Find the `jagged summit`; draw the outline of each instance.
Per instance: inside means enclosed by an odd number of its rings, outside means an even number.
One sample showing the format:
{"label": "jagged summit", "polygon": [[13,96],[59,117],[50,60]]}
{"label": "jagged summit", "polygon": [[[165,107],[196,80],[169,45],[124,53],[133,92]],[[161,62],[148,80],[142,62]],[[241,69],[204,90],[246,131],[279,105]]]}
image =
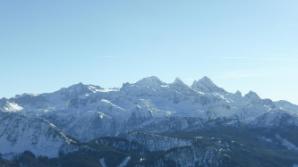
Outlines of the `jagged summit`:
{"label": "jagged summit", "polygon": [[161,81],[158,77],[154,76],[150,76],[142,79],[134,83],[124,83],[120,89],[122,91],[124,91],[132,93],[132,92],[137,93],[143,92],[149,90],[153,91],[157,91],[159,89],[163,87],[161,86],[167,86],[167,84]]}
{"label": "jagged summit", "polygon": [[241,97],[242,97],[242,95],[241,91],[237,90],[235,93],[236,96]]}
{"label": "jagged summit", "polygon": [[104,91],[104,87],[103,89],[102,87],[89,84],[85,84],[80,82],[80,83],[75,84],[65,88],[63,88],[53,93],[59,94],[65,96],[70,96],[68,97],[75,96],[86,95],[95,93]]}
{"label": "jagged summit", "polygon": [[219,87],[215,84],[212,81],[212,80],[205,76],[206,77],[204,77],[197,81],[194,81],[191,87],[192,87],[192,89],[207,93],[218,92],[225,92],[225,90]]}
{"label": "jagged summit", "polygon": [[214,84],[215,85],[211,79],[209,77],[205,76],[203,77],[199,80],[199,81],[203,83],[210,84]]}
{"label": "jagged summit", "polygon": [[158,77],[154,76],[149,76],[151,77],[147,77],[140,80],[135,83],[132,84],[128,83],[124,83],[121,89],[125,89],[129,87],[147,88],[160,88],[162,84],[163,85],[167,85],[167,84],[161,81]]}
{"label": "jagged summit", "polygon": [[135,83],[137,84],[141,85],[139,84],[143,84],[154,85],[152,84],[156,85],[160,85],[164,83],[157,77],[155,76],[149,76],[151,77],[147,77],[140,80]]}
{"label": "jagged summit", "polygon": [[88,85],[86,85],[81,82],[78,83],[65,88],[60,89],[59,91],[84,91],[85,89],[85,91],[89,90],[88,87]]}
{"label": "jagged summit", "polygon": [[257,93],[253,91],[249,91],[244,97],[249,99],[256,100],[260,99],[260,98]]}
{"label": "jagged summit", "polygon": [[175,85],[180,85],[187,86],[181,79],[177,77],[178,78],[175,78],[174,82],[171,83]]}
{"label": "jagged summit", "polygon": [[174,91],[186,92],[189,92],[194,91],[192,89],[179,78],[177,78],[173,81],[175,82],[170,83],[169,86],[171,89],[172,87]]}

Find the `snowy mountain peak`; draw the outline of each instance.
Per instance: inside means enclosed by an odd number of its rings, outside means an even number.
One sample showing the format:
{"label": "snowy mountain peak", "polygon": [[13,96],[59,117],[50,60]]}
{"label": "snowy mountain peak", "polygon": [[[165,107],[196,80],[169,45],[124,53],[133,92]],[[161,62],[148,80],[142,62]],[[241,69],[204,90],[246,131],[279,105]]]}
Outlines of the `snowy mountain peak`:
{"label": "snowy mountain peak", "polygon": [[80,82],[78,83],[77,83],[73,85],[72,84],[69,88],[68,86],[68,89],[83,89],[88,86],[86,85],[81,82]]}
{"label": "snowy mountain peak", "polygon": [[177,78],[173,81],[175,82],[173,82],[168,85],[170,89],[171,88],[173,91],[178,92],[176,91],[186,93],[193,92],[193,90],[186,84],[181,80],[181,79]]}
{"label": "snowy mountain peak", "polygon": [[257,100],[261,98],[256,94],[258,93],[251,91],[250,91],[245,95],[245,99],[246,98],[254,100],[254,99]]}
{"label": "snowy mountain peak", "polygon": [[180,78],[175,78],[174,82],[172,84],[176,85],[180,85],[187,86]]}
{"label": "snowy mountain peak", "polygon": [[147,77],[142,79],[137,82],[137,84],[162,84],[162,82],[158,77],[154,76],[149,76],[151,77]]}
{"label": "snowy mountain peak", "polygon": [[225,90],[219,87],[212,82],[209,78],[205,76],[201,79],[197,81],[194,81],[191,87],[192,87],[192,89],[208,93],[217,92],[225,92]]}
{"label": "snowy mountain peak", "polygon": [[75,84],[70,86],[69,87],[60,89],[60,91],[76,92],[88,91],[88,86],[80,82],[80,83]]}
{"label": "snowy mountain peak", "polygon": [[238,89],[235,93],[236,96],[238,97],[242,97],[242,94]]}
{"label": "snowy mountain peak", "polygon": [[213,82],[209,77],[205,76],[203,77],[198,81],[203,82],[207,84],[215,84]]}
{"label": "snowy mountain peak", "polygon": [[78,84],[73,85],[69,87],[60,89],[58,92],[63,93],[61,94],[76,95],[87,94],[91,93],[95,93],[100,91],[104,89],[98,86],[92,85],[87,85],[82,83],[78,83]]}
{"label": "snowy mountain peak", "polygon": [[145,87],[149,88],[150,87],[152,88],[156,87],[160,87],[162,85],[166,85],[166,83],[162,82],[159,78],[155,76],[150,76],[152,77],[147,77],[142,79],[138,81],[134,84],[133,85],[140,87]]}
{"label": "snowy mountain peak", "polygon": [[129,93],[137,94],[142,93],[155,92],[164,87],[168,87],[168,84],[163,82],[158,78],[154,76],[150,76],[152,77],[147,77],[140,80],[135,83],[124,83],[122,87],[121,86],[120,91],[123,91]]}

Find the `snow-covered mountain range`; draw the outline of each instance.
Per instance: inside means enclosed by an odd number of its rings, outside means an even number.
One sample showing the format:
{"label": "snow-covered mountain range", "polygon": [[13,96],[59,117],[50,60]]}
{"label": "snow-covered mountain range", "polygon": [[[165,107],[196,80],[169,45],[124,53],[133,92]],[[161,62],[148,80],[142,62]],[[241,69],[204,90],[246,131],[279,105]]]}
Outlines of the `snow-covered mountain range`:
{"label": "snow-covered mountain range", "polygon": [[[107,89],[93,85],[85,85],[81,83],[50,93],[36,95],[24,94],[9,99],[5,98],[0,99],[0,153],[7,156],[21,153],[27,150],[37,155],[52,157],[58,157],[60,152],[74,150],[78,142],[87,142],[102,137],[121,137],[152,146],[149,150],[160,148],[170,149],[175,147],[190,146],[192,142],[184,140],[161,137],[157,138],[148,137],[148,141],[146,141],[148,134],[157,134],[187,131],[201,130],[213,125],[209,122],[222,122],[224,126],[235,127],[242,125],[253,127],[264,127],[268,128],[284,126],[298,126],[298,106],[286,101],[279,101],[275,102],[269,99],[262,99],[254,92],[250,92],[244,95],[240,92],[231,93],[216,85],[207,76],[194,82],[190,87],[177,78],[173,83],[166,83],[155,77],[147,77],[135,83],[126,83],[120,88]],[[136,134],[140,131],[147,134],[141,136]]]}

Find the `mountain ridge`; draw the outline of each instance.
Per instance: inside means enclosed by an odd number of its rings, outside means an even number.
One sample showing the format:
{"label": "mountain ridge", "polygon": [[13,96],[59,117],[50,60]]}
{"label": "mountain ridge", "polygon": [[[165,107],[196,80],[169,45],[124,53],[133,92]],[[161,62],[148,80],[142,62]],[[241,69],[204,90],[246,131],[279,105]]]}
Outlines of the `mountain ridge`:
{"label": "mountain ridge", "polygon": [[[7,148],[16,148],[10,151],[16,155],[28,150],[39,156],[60,157],[60,152],[73,152],[85,148],[84,144],[102,137],[118,137],[142,145],[148,151],[168,151],[172,153],[163,158],[171,161],[175,160],[169,155],[181,155],[180,165],[185,160],[179,151],[188,152],[195,147],[194,155],[203,148],[193,142],[197,136],[192,135],[199,131],[204,132],[209,129],[226,128],[238,131],[238,127],[246,127],[247,132],[251,129],[267,129],[264,133],[259,133],[256,137],[268,139],[264,135],[273,129],[280,128],[298,127],[298,106],[286,101],[275,102],[269,99],[262,99],[256,93],[251,91],[244,95],[239,91],[231,93],[216,85],[207,76],[195,82],[190,86],[184,83],[181,79],[177,78],[172,83],[166,83],[154,76],[142,79],[134,83],[126,83],[119,89],[107,89],[95,85],[79,83],[50,93],[45,93],[37,95],[25,94],[9,98],[0,98],[0,119],[10,122],[16,122],[14,126],[25,125],[28,129],[15,130],[13,134],[0,133],[0,141],[11,141],[0,143],[0,153],[8,153]],[[282,130],[276,134],[270,132],[270,140],[275,141],[269,147],[277,145],[282,149],[293,150],[298,145],[292,135],[292,131],[282,136]],[[38,139],[53,138],[51,154],[43,154],[44,148],[37,145]],[[28,141],[22,150],[14,141]],[[222,155],[215,154],[214,149],[211,157],[221,159]],[[46,132],[54,128],[54,138]],[[31,119],[37,124],[32,127],[28,125]],[[180,134],[193,136],[186,140]],[[66,147],[67,143],[65,139],[74,140]],[[198,157],[196,156],[191,164],[195,164]],[[211,136],[207,142],[214,142]],[[36,142],[30,143],[31,139],[36,139]],[[38,127],[45,127],[41,130],[36,130]],[[203,151],[210,151],[207,147]],[[3,132],[7,131],[4,125]],[[10,117],[4,116],[9,113]]]}
{"label": "mountain ridge", "polygon": [[[197,80],[194,80],[192,84],[186,84],[181,78],[177,77],[175,78],[173,82],[164,82],[156,76],[147,76],[149,77],[144,77],[144,78],[131,83],[129,82],[125,82],[119,87],[115,87],[105,88],[98,85],[92,84],[88,84],[81,82],[65,87],[52,91],[51,91],[44,93],[32,94],[34,93],[26,93],[18,94],[12,97],[0,97],[0,100],[5,99],[11,99],[20,97],[25,96],[33,96],[31,97],[47,94],[49,94],[65,90],[78,89],[79,87],[86,90],[90,91],[94,93],[98,91],[99,92],[113,91],[117,91],[124,87],[125,87],[126,84],[132,85],[137,84],[147,84],[146,81],[149,81],[157,83],[161,85],[170,85],[176,83],[174,82],[179,82],[185,85],[190,88],[194,88],[196,83],[203,83],[216,88],[218,90],[223,91],[228,93],[232,93],[228,91],[214,83],[209,77],[205,76]],[[245,94],[238,90],[234,93],[241,94],[248,95],[253,93],[259,97],[257,93],[252,90],[249,91]],[[296,104],[287,100],[281,99],[280,100],[276,100],[276,102],[280,102],[278,101],[285,102],[290,103],[290,104],[298,106],[298,104]]]}

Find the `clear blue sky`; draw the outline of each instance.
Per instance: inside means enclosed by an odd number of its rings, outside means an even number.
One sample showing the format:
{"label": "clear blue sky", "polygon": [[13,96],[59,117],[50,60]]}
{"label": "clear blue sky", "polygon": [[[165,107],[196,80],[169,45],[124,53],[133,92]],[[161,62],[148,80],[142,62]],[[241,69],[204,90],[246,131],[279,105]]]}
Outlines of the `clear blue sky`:
{"label": "clear blue sky", "polygon": [[173,81],[175,77],[179,77],[187,83],[206,75],[215,81],[219,85],[230,91],[240,90],[245,93],[249,90],[253,90],[259,93],[263,98],[284,99],[298,103],[298,1],[293,0],[182,0],[49,0],[1,0],[0,5],[0,96],[10,97],[16,94],[49,92],[79,82],[95,84],[105,87],[121,86],[122,82],[133,82],[144,77],[154,75],[167,82]]}

